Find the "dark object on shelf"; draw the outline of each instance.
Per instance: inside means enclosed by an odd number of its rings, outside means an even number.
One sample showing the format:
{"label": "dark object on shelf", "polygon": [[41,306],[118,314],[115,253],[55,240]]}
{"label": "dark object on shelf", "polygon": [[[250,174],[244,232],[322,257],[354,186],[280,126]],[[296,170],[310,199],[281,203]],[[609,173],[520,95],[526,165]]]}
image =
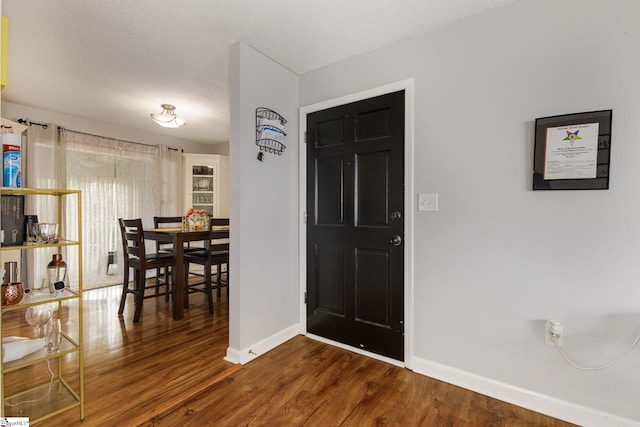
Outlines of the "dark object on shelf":
{"label": "dark object on shelf", "polygon": [[25,232],[25,227],[24,206],[25,200],[24,195],[1,195],[1,214],[2,240],[1,242],[3,246],[15,246],[24,244]]}
{"label": "dark object on shelf", "polygon": [[283,142],[286,136],[284,130],[284,126],[288,121],[274,110],[262,107],[256,108],[256,145],[260,146],[260,150],[280,155],[287,148]]}
{"label": "dark object on shelf", "polygon": [[60,293],[64,291],[65,287],[65,283],[62,281],[58,281],[53,284],[54,293]]}

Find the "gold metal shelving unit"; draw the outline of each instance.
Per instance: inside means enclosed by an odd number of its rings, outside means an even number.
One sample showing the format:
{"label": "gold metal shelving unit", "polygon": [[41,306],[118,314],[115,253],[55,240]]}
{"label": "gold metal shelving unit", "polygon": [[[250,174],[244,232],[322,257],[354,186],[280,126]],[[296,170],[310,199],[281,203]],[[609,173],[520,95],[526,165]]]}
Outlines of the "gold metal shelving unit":
{"label": "gold metal shelving unit", "polygon": [[[79,274],[77,288],[64,290],[63,294],[53,295],[46,291],[32,291],[17,305],[1,307],[0,324],[1,336],[5,336],[2,318],[17,311],[26,311],[27,307],[44,304],[56,304],[59,317],[70,316],[69,310],[77,310],[76,330],[63,330],[63,339],[58,351],[53,352],[44,348],[19,359],[4,363],[0,356],[0,381],[1,417],[28,417],[31,425],[72,409],[79,408],[81,420],[84,420],[84,359],[83,355],[82,240],[82,210],[81,192],[76,190],[20,188],[0,187],[0,195],[24,195],[28,197],[57,197],[58,219],[61,237],[64,232],[62,228],[63,208],[71,209],[72,198],[76,198],[77,208],[77,241],[61,240],[57,243],[42,245],[0,246],[0,251],[33,250],[56,247],[59,254],[63,247],[77,247],[78,255],[77,264],[72,267]],[[25,388],[9,396],[5,395],[5,376],[24,370],[28,372],[34,365],[47,362],[55,377],[50,381],[39,384],[28,384]],[[66,379],[66,374],[74,377],[72,382]],[[77,363],[77,372],[74,371]],[[57,370],[52,365],[57,365]]]}

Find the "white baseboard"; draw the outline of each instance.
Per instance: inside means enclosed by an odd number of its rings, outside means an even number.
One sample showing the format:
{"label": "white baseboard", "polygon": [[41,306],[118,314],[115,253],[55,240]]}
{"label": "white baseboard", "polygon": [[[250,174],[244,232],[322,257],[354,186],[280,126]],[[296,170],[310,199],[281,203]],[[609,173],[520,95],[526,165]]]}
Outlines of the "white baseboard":
{"label": "white baseboard", "polygon": [[240,350],[228,347],[226,356],[224,360],[235,363],[245,364],[274,348],[280,345],[299,334],[299,324],[294,324],[244,349]]}
{"label": "white baseboard", "polygon": [[419,358],[412,358],[412,369],[417,373],[437,379],[460,387],[559,419],[586,427],[640,427],[640,422],[572,403],[477,375],[434,362]]}

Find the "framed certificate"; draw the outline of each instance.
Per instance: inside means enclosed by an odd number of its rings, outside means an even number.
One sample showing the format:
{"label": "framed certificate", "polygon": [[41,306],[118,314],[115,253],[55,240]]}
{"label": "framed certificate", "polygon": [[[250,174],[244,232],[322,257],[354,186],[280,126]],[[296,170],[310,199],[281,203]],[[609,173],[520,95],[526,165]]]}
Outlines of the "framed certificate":
{"label": "framed certificate", "polygon": [[599,111],[554,116],[535,119],[535,130],[533,190],[567,190],[590,189],[609,189],[609,174],[611,135],[612,109]]}

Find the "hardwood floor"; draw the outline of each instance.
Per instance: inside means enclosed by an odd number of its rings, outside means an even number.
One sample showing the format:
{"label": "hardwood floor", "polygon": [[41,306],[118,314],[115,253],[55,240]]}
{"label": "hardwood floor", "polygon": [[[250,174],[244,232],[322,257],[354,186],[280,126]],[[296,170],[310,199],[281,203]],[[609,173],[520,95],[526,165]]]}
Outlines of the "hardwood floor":
{"label": "hardwood floor", "polygon": [[85,291],[85,365],[86,401],[85,420],[81,423],[78,410],[72,410],[37,424],[43,426],[282,426],[564,426],[569,424],[381,362],[299,336],[242,367],[223,361],[228,344],[228,309],[225,292],[216,302],[214,316],[208,315],[204,295],[195,294],[182,322],[172,320],[170,306],[161,298],[145,300],[141,322],[132,324],[132,300],[128,300],[123,318],[117,316],[120,286]]}

